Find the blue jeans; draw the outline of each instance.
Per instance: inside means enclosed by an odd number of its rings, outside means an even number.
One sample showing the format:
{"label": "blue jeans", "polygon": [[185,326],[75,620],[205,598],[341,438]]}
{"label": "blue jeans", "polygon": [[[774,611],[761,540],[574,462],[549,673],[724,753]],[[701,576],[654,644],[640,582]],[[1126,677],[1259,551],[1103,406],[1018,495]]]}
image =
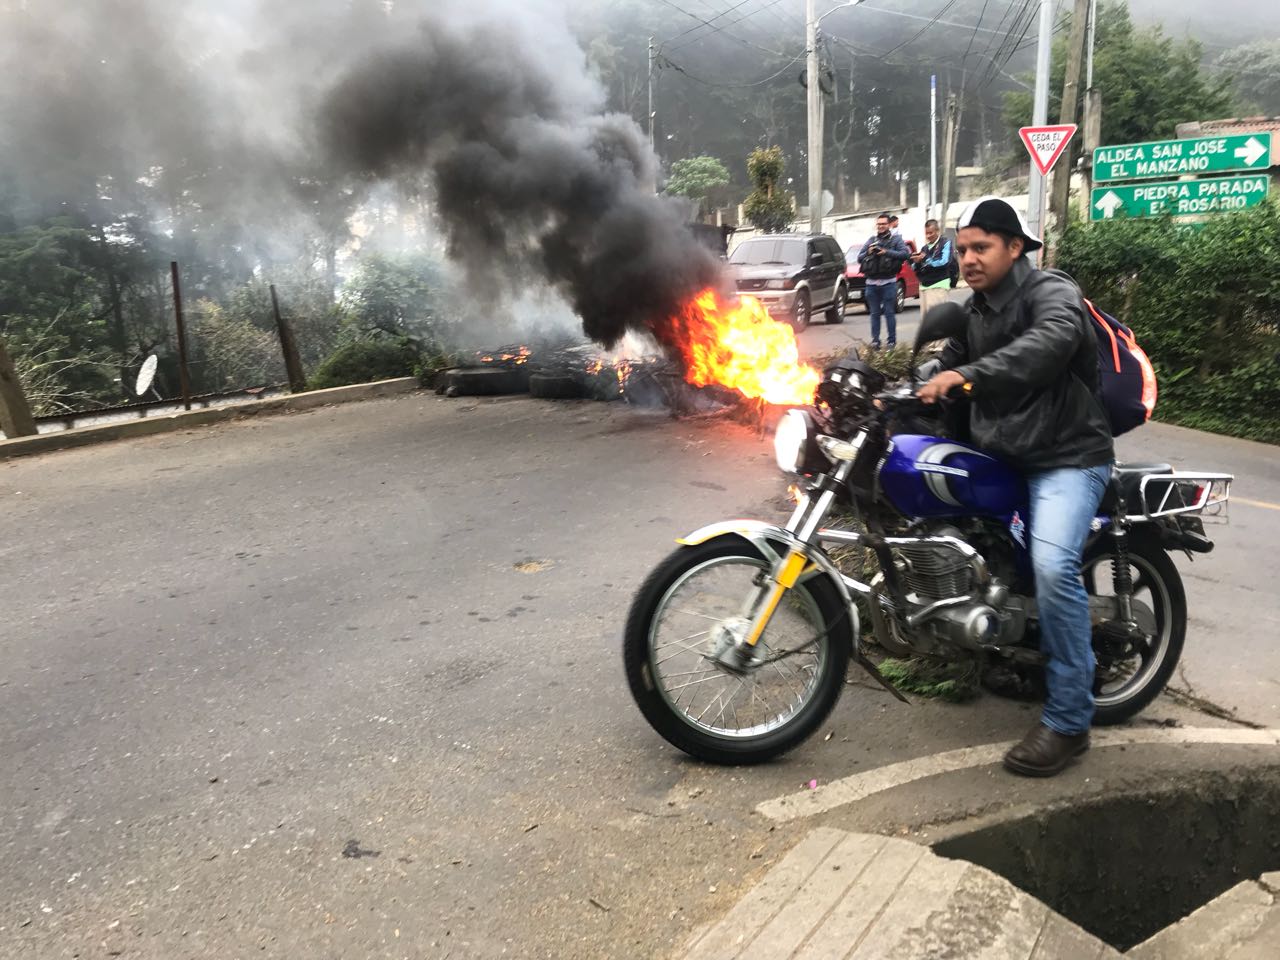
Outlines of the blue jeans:
{"label": "blue jeans", "polygon": [[882,313],[887,324],[888,344],[892,348],[896,343],[896,310],[897,288],[896,282],[888,284],[874,284],[868,281],[864,293],[870,318],[872,343],[877,347],[881,344],[880,331]]}
{"label": "blue jeans", "polygon": [[1047,695],[1041,722],[1060,734],[1075,735],[1089,730],[1095,708],[1092,692],[1095,660],[1092,645],[1088,596],[1080,576],[1082,550],[1111,473],[1111,465],[1088,468],[1061,468],[1026,475],[1030,493],[1030,550],[1035,579],[1042,651],[1049,657],[1046,669]]}

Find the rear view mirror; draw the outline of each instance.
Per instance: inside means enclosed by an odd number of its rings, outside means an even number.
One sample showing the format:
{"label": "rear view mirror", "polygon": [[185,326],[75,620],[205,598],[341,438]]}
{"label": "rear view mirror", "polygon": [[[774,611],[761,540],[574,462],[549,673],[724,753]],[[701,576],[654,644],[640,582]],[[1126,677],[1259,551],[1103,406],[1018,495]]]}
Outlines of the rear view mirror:
{"label": "rear view mirror", "polygon": [[968,311],[955,301],[946,301],[931,308],[922,318],[918,328],[910,359],[911,382],[915,384],[917,377],[916,361],[920,350],[930,342],[964,336],[968,323]]}
{"label": "rear view mirror", "polygon": [[813,252],[809,258],[809,265],[814,266],[820,266],[824,261],[823,255],[818,252]]}
{"label": "rear view mirror", "polygon": [[947,301],[931,308],[922,318],[915,337],[914,352],[918,352],[923,346],[930,342],[958,337],[965,333],[968,322],[968,314],[965,308],[955,301]]}

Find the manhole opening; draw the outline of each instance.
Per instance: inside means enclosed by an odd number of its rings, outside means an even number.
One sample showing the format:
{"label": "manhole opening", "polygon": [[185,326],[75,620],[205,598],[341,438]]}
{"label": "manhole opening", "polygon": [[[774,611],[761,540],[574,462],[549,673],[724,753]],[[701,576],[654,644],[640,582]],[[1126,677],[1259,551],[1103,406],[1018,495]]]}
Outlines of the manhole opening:
{"label": "manhole opening", "polygon": [[1280,868],[1280,771],[1274,768],[1240,777],[1202,774],[1170,787],[1104,798],[1046,811],[939,842],[933,849],[942,856],[967,860],[992,870],[1122,952],[1141,942],[1241,882]]}

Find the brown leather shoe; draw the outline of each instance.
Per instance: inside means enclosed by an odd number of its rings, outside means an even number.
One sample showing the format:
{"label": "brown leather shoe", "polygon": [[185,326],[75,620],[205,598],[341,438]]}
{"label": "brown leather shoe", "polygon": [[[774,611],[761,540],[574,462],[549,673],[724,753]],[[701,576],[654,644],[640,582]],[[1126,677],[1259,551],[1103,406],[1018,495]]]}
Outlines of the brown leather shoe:
{"label": "brown leather shoe", "polygon": [[1072,736],[1062,735],[1042,724],[1038,723],[1021,742],[1008,751],[1003,762],[1006,769],[1019,775],[1037,777],[1047,777],[1057,775],[1076,757],[1088,750],[1090,744],[1088,731]]}

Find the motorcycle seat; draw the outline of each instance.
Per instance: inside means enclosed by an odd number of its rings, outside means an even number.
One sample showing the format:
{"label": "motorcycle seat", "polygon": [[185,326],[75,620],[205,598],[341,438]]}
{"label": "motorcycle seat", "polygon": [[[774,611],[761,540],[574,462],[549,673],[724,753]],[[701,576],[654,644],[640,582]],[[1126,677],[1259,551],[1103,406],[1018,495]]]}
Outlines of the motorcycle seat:
{"label": "motorcycle seat", "polygon": [[1115,510],[1120,498],[1123,498],[1129,512],[1141,511],[1140,488],[1142,478],[1151,475],[1165,475],[1173,472],[1173,467],[1166,463],[1121,463],[1117,462],[1113,470],[1111,480],[1104,494],[1098,512],[1110,513]]}

